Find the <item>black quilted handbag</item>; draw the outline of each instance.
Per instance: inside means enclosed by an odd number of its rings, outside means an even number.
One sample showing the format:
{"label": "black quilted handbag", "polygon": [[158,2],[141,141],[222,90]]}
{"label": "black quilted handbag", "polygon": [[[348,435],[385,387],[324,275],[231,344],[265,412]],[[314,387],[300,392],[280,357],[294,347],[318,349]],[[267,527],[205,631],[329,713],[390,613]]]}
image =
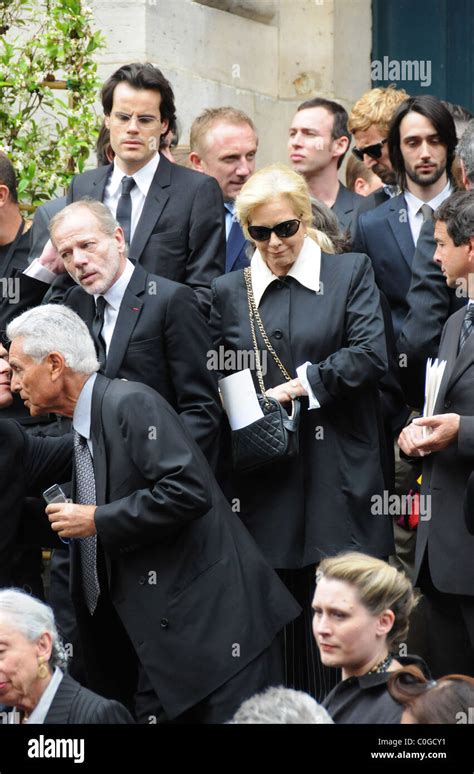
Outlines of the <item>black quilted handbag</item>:
{"label": "black quilted handbag", "polygon": [[276,399],[258,395],[258,399],[263,412],[264,416],[247,426],[232,432],[232,448],[234,468],[240,471],[248,471],[279,460],[283,458],[291,458],[298,456],[299,440],[298,428],[299,424],[300,404],[298,399],[292,400],[292,414],[289,416],[286,410]]}
{"label": "black quilted handbag", "polygon": [[299,436],[298,432],[300,411],[300,404],[298,398],[292,399],[292,412],[290,416],[280,402],[273,398],[266,396],[262,370],[255,329],[254,318],[267,348],[287,381],[292,379],[273,348],[264,328],[261,318],[255,303],[251,281],[251,269],[246,267],[244,274],[247,290],[250,323],[257,373],[261,394],[257,396],[264,416],[249,425],[232,432],[232,449],[234,470],[249,471],[282,459],[296,457],[299,450]]}

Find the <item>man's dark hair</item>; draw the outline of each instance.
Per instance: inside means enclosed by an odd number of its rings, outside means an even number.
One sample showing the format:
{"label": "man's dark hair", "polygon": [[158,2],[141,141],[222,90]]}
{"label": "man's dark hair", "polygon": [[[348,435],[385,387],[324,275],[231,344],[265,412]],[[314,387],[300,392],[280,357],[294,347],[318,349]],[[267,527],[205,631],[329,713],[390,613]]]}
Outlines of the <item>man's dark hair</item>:
{"label": "man's dark hair", "polygon": [[409,98],[402,103],[396,112],[389,127],[388,138],[388,144],[390,159],[397,178],[397,182],[403,191],[406,187],[406,176],[405,167],[400,145],[400,126],[405,116],[412,112],[416,112],[426,117],[432,124],[442,143],[447,148],[447,159],[446,170],[449,178],[452,182],[452,175],[451,168],[454,157],[457,140],[455,124],[449,111],[438,98],[429,95],[423,95]]}
{"label": "man's dark hair", "polygon": [[0,184],[6,186],[10,193],[11,202],[18,203],[16,175],[14,168],[12,163],[6,154],[0,152]]}
{"label": "man's dark hair", "polygon": [[467,244],[474,235],[474,191],[459,191],[452,194],[446,199],[442,203],[436,210],[433,215],[434,220],[445,223],[447,231],[453,242],[456,247]]}
{"label": "man's dark hair", "polygon": [[[297,107],[297,112],[302,110],[320,107],[328,111],[333,117],[333,125],[331,133],[332,140],[336,140],[341,137],[347,137],[349,141],[348,148],[349,148],[351,137],[348,127],[348,114],[342,105],[331,100],[320,98],[313,98],[302,103]],[[342,164],[347,151],[343,155],[339,157],[337,166],[339,169]]]}
{"label": "man's dark hair", "polygon": [[158,91],[161,96],[160,111],[162,120],[167,120],[171,129],[176,128],[176,116],[173,90],[170,84],[161,71],[150,63],[132,63],[121,67],[112,74],[104,84],[101,93],[102,106],[105,115],[110,115],[113,103],[113,96],[115,88],[119,83],[127,83],[134,89],[144,89]]}

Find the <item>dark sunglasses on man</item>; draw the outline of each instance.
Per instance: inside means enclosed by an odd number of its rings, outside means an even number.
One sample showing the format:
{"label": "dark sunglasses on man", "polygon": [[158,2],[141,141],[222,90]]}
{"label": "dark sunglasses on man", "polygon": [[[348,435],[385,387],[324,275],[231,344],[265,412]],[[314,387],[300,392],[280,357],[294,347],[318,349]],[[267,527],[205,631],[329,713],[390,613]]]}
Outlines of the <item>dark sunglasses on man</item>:
{"label": "dark sunglasses on man", "polygon": [[374,159],[379,159],[382,154],[382,149],[383,145],[387,142],[387,138],[377,143],[361,148],[353,147],[352,150],[353,155],[359,160],[363,161],[364,154],[370,157]]}
{"label": "dark sunglasses on man", "polygon": [[248,231],[251,237],[255,241],[268,241],[270,238],[273,231],[279,238],[286,238],[294,236],[298,231],[301,221],[297,219],[292,219],[279,223],[272,227],[248,225]]}

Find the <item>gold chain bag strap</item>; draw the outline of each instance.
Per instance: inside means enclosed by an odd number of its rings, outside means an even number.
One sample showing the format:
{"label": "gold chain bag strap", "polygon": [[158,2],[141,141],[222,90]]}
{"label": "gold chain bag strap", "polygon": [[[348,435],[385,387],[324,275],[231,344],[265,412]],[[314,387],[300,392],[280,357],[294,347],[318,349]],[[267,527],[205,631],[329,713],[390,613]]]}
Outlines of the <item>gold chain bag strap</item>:
{"label": "gold chain bag strap", "polygon": [[298,430],[300,409],[299,399],[292,400],[292,412],[290,417],[280,402],[266,395],[260,356],[257,343],[255,321],[266,346],[287,381],[292,379],[275,351],[268,338],[255,302],[251,280],[251,268],[244,268],[244,276],[247,292],[250,325],[255,358],[256,372],[261,394],[257,396],[264,416],[247,426],[232,432],[232,446],[234,469],[242,471],[247,471],[264,466],[284,458],[297,456],[299,448]]}

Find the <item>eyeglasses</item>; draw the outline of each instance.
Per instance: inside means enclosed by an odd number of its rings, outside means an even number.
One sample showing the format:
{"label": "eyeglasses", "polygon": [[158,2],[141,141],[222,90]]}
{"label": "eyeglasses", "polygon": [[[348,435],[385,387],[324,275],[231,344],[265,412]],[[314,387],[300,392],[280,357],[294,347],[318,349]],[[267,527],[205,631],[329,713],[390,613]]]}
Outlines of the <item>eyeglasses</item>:
{"label": "eyeglasses", "polygon": [[287,238],[295,235],[299,228],[301,221],[297,219],[292,219],[280,223],[272,227],[260,226],[256,226],[248,225],[248,231],[252,239],[256,241],[268,241],[270,238],[273,231],[279,238]]}
{"label": "eyeglasses", "polygon": [[[124,126],[128,125],[132,119],[136,114],[130,115],[125,113],[119,112],[113,112],[110,117],[113,123],[117,125]],[[150,115],[137,115],[136,120],[138,125],[144,127],[151,127],[156,124],[160,122],[160,119],[154,116]]]}
{"label": "eyeglasses", "polygon": [[383,145],[387,142],[387,138],[377,143],[361,148],[353,147],[352,150],[353,155],[359,160],[363,162],[364,155],[367,155],[374,159],[379,159],[382,154],[382,149]]}

